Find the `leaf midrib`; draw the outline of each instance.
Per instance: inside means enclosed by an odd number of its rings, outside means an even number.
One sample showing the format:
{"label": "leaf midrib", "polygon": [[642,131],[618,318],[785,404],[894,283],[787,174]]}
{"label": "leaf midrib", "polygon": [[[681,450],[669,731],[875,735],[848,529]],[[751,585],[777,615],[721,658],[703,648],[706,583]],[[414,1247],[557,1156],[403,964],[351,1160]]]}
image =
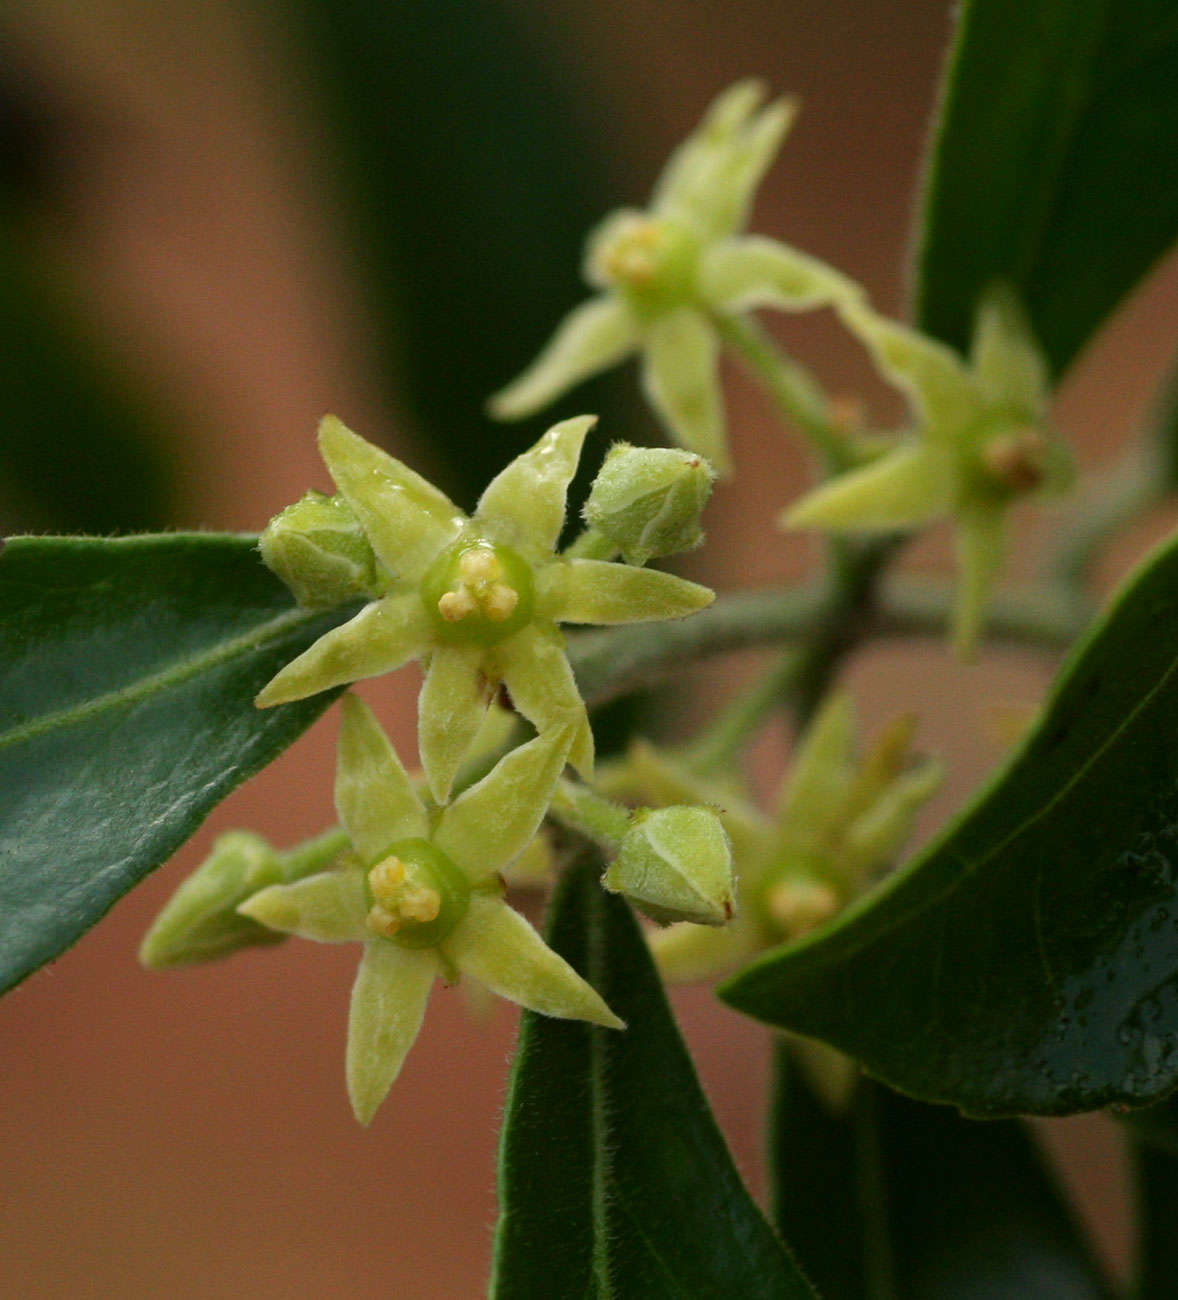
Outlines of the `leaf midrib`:
{"label": "leaf midrib", "polygon": [[0,749],[29,741],[54,730],[82,723],[176,685],[233,658],[244,651],[264,648],[268,643],[279,639],[288,631],[315,620],[316,615],[296,608],[226,641],[216,643],[213,648],[180,660],[141,678],[133,685],[116,688],[75,705],[48,713],[0,733]]}

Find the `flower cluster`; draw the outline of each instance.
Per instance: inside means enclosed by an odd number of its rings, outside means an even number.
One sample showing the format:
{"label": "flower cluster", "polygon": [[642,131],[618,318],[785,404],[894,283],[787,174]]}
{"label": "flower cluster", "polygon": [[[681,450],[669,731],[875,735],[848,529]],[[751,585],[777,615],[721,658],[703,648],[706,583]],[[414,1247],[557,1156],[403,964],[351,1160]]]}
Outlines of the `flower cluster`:
{"label": "flower cluster", "polygon": [[[259,708],[275,707],[419,662],[424,670],[417,720],[422,779],[411,779],[367,705],[344,695],[335,792],[340,827],[283,853],[244,831],[226,835],[158,917],[140,951],[148,966],[185,965],[292,935],[364,945],[349,1018],[348,1087],[357,1118],[370,1121],[418,1033],[433,980],[462,977],[543,1014],[622,1027],[603,1001],[504,900],[505,872],[527,873],[548,856],[537,833],[548,814],[599,843],[609,859],[602,882],[667,927],[650,939],[661,968],[674,979],[713,974],[831,917],[889,867],[941,775],[937,763],[910,758],[911,720],[897,721],[862,761],[855,756],[853,707],[845,694],[829,696],[804,734],[770,816],[737,793],[640,744],[594,781],[594,734],[565,650],[561,624],[613,625],[684,617],[711,603],[710,590],[644,564],[700,544],[700,515],[717,476],[731,473],[717,365],[721,344],[733,342],[778,394],[803,391],[792,412],[820,409],[808,432],[833,476],[785,512],[785,525],[834,531],[907,530],[948,514],[957,528],[960,575],[953,636],[964,651],[978,638],[1012,502],[1067,479],[1067,456],[1048,423],[1048,371],[1016,299],[999,286],[982,299],[969,359],[877,313],[853,280],[782,243],[743,233],[755,191],[791,123],[794,108],[745,81],[723,94],[667,164],[646,211],[616,211],[590,236],[585,276],[599,294],[567,317],[537,361],[490,403],[501,418],[526,417],[590,374],[637,352],[647,396],[681,450],[614,446],[592,485],[584,511],[585,531],[561,551],[568,493],[593,417],[564,420],[494,477],[469,516],[425,479],[330,416],[320,424],[319,445],[337,493],[310,493],[275,517],[260,539],[261,556],[305,608],[363,607],[280,670],[256,697]],[[745,315],[761,306],[796,311],[829,305],[870,352],[883,375],[912,399],[915,427],[898,438],[853,439],[797,363],[778,355]],[[502,691],[536,734],[513,749],[493,703]]]}
{"label": "flower cluster", "polygon": [[738,233],[746,223],[754,194],[794,119],[795,105],[782,99],[762,108],[763,87],[745,80],[719,97],[695,132],[675,151],[658,181],[647,211],[624,209],[610,214],[588,238],[584,277],[600,294],[569,314],[540,356],[520,377],[490,400],[492,413],[501,419],[518,419],[534,413],[583,380],[635,354],[641,355],[643,390],[674,441],[707,457],[723,476],[731,474],[718,369],[720,342],[717,327],[727,316],[763,306],[796,312],[859,298],[861,289],[836,270],[775,240]]}
{"label": "flower cluster", "polygon": [[[560,423],[495,477],[469,518],[415,472],[328,417],[320,427],[320,446],[339,495],[309,494],[274,519],[259,541],[263,557],[305,607],[319,608],[366,600],[362,609],[281,670],[257,697],[258,707],[272,707],[422,660],[426,671],[418,709],[422,782],[410,778],[369,708],[353,695],[344,696],[334,799],[341,827],[285,853],[244,831],[220,837],[209,859],[182,885],[145,937],[140,957],[149,967],[179,966],[295,935],[322,942],[357,941],[365,946],[351,1000],[347,1062],[348,1088],[356,1118],[367,1124],[394,1080],[419,1030],[433,979],[457,982],[462,977],[542,1014],[623,1027],[595,991],[504,900],[504,875],[546,856],[537,835],[567,763],[588,777],[593,767],[593,735],[563,647],[561,622],[611,624],[685,616],[709,604],[713,593],[682,578],[612,559],[617,553],[644,560],[694,546],[713,474],[697,460],[621,446],[609,457],[610,472],[593,495],[580,553],[558,554],[567,494],[592,418]],[[481,780],[467,776],[481,750],[507,748],[504,711],[491,708],[500,684],[537,735],[502,754]],[[681,915],[695,915],[700,901],[685,887]]]}
{"label": "flower cluster", "polygon": [[933,759],[913,759],[910,748],[914,723],[907,715],[896,720],[862,759],[856,757],[854,710],[849,696],[838,691],[829,697],[802,737],[768,816],[731,784],[701,777],[686,763],[663,754],[641,741],[632,746],[625,759],[602,774],[601,783],[616,796],[676,805],[687,803],[714,805],[732,844],[739,882],[738,906],[733,923],[720,929],[681,924],[651,933],[650,942],[661,970],[668,978],[687,981],[711,977],[733,969],[764,949],[800,935],[832,917],[889,869],[912,829],[915,815],[942,783],[941,765]]}

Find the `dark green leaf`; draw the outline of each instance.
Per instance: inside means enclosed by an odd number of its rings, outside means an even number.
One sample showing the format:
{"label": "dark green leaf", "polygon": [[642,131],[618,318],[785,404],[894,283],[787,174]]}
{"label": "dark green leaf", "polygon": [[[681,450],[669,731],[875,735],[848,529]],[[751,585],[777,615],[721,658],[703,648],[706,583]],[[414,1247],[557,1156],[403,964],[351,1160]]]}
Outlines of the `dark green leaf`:
{"label": "dark green leaf", "polygon": [[966,1121],[949,1108],[926,1106],[865,1079],[840,1111],[817,1095],[792,1048],[780,1047],[772,1145],[778,1225],[789,1236],[804,1267],[829,1300],[1009,1300],[1018,1296],[1041,1300],[1100,1300],[1109,1293],[1042,1156],[1021,1121]]}
{"label": "dark green leaf", "polygon": [[1034,732],[974,803],[913,863],[833,923],[793,947],[768,954],[720,990],[731,1005],[777,1025],[828,1041],[861,1060],[870,1072],[919,1099],[952,1102],[970,1114],[1067,1113],[1119,1102],[1139,1105],[1160,1097],[1178,1082],[1178,544],[1173,540],[1147,560],[1073,655]]}
{"label": "dark green leaf", "polygon": [[500,1211],[491,1294],[499,1300],[517,1297],[679,1298],[813,1297],[812,1291],[745,1191],[707,1105],[671,1015],[641,932],[625,903],[600,889],[598,866],[586,861],[566,874],[553,905],[548,941],[600,991],[629,1029],[612,1031],[525,1013],[510,1084],[500,1155]]}
{"label": "dark green leaf", "polygon": [[976,299],[992,279],[1005,278],[1019,288],[1055,371],[1062,372],[1089,337],[1178,235],[1178,10],[1167,0],[964,0],[931,158],[917,266],[916,313],[920,326],[962,349],[968,342]]}
{"label": "dark green leaf", "polygon": [[259,562],[252,537],[191,534],[120,539],[15,539],[0,554],[0,989],[7,988],[68,947],[124,893],[178,848],[222,797],[280,753],[321,713],[333,695],[266,711],[254,709],[252,697],[275,671],[341,618],[339,613],[312,616],[296,608],[284,586]]}

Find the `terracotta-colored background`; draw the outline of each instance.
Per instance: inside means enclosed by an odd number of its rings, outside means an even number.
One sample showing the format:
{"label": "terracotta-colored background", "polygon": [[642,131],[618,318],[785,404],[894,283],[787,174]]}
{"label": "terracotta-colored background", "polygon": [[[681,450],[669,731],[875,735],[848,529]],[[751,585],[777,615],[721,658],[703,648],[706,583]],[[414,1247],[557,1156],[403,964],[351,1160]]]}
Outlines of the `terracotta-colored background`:
{"label": "terracotta-colored background", "polygon": [[[288,844],[328,824],[335,721],[330,715],[275,765],[220,806],[192,842],[63,958],[0,1005],[0,1297],[388,1297],[433,1300],[481,1293],[494,1214],[494,1140],[516,1015],[501,1004],[484,1024],[471,1021],[457,992],[435,994],[425,1030],[386,1106],[369,1132],[350,1120],[343,1083],[343,1041],[355,952],[295,943],[200,970],[149,976],[135,965],[135,945],[150,917],[222,829],[245,824]],[[123,125],[115,146],[74,157],[67,222],[46,236],[60,272],[82,286],[113,357],[177,403],[184,523],[252,530],[309,484],[327,487],[310,435],[323,410],[343,409],[360,430],[397,428],[360,360],[362,321],[316,187],[315,127],[257,8],[224,0],[13,1],[8,7],[22,58],[76,103]],[[626,144],[600,209],[642,198],[661,159],[719,87],[753,71],[804,97],[805,112],[758,204],[759,227],[828,259],[866,282],[881,305],[899,307],[908,213],[948,20],[941,0],[701,3],[650,0],[503,0],[574,61]],[[921,712],[923,743],[945,756],[953,776],[928,825],[949,811],[999,753],[986,736],[985,702],[1033,702],[1049,667],[1006,652],[966,668],[926,645],[867,654],[851,673],[869,727],[900,707]],[[803,482],[804,460],[751,388],[733,376],[732,425],[741,478],[710,509],[710,544],[692,570],[724,587],[802,573],[811,556],[807,544],[776,535],[769,521]],[[1132,301],[1080,364],[1057,409],[1087,470],[1105,464],[1141,417],[1178,325],[1178,277],[1172,264]],[[766,1037],[697,989],[675,995],[685,1029],[739,1164],[757,1188]],[[1125,1261],[1125,1212],[1115,1140],[1101,1119],[1043,1125],[1116,1265]],[[864,391],[895,414],[858,352],[821,316],[774,327],[839,390]],[[410,671],[368,693],[410,753],[415,682]],[[1165,521],[1153,519],[1123,543],[1103,576],[1108,581]],[[691,680],[730,689],[750,663],[719,663]],[[937,535],[914,551],[913,565],[940,564],[944,540]],[[764,771],[780,761],[784,735],[761,745]],[[1051,518],[1028,527],[1042,541]]]}

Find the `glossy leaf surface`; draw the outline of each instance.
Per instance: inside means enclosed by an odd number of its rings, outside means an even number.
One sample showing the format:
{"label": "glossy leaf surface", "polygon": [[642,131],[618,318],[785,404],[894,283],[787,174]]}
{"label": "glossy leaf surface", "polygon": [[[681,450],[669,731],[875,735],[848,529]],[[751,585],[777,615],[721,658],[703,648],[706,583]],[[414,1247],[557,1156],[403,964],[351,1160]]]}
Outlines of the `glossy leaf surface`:
{"label": "glossy leaf surface", "polygon": [[253,695],[279,667],[347,613],[310,615],[298,609],[281,583],[260,563],[252,537],[183,534],[115,539],[16,538],[0,552],[0,989],[7,988],[68,947],[123,894],[177,849],[223,796],[279,754],[321,713],[333,695],[268,711],[254,709]]}
{"label": "glossy leaf surface", "polygon": [[1036,728],[996,778],[923,854],[831,925],[791,948],[772,951],[720,990],[731,1005],[771,1023],[828,1041],[864,1062],[868,1071],[916,1098],[952,1102],[968,1114],[1069,1113],[1116,1102],[1142,1105],[1178,1084],[1178,635],[1178,543],[1170,542],[1147,561],[1073,655]]}
{"label": "glossy leaf surface", "polygon": [[587,978],[629,1026],[620,1032],[525,1013],[510,1085],[500,1151],[500,1210],[491,1293],[497,1300],[542,1296],[645,1297],[811,1297],[815,1295],[744,1189],[701,1091],[638,926],[623,901],[602,892],[595,863],[569,870],[555,899],[548,935],[549,943]]}
{"label": "glossy leaf surface", "polygon": [[953,1110],[912,1101],[866,1079],[839,1112],[816,1094],[790,1048],[781,1048],[772,1140],[777,1219],[826,1300],[1008,1300],[1019,1295],[1044,1300],[1101,1300],[1109,1294],[1067,1206],[1025,1126],[1017,1120],[978,1122],[961,1119]]}
{"label": "glossy leaf surface", "polygon": [[941,118],[935,133],[917,260],[916,315],[921,327],[961,349],[968,343],[975,303],[991,279],[1008,279],[1020,290],[1055,371],[1060,373],[1110,312],[1178,236],[1178,14],[1167,0],[965,0],[948,71]]}

